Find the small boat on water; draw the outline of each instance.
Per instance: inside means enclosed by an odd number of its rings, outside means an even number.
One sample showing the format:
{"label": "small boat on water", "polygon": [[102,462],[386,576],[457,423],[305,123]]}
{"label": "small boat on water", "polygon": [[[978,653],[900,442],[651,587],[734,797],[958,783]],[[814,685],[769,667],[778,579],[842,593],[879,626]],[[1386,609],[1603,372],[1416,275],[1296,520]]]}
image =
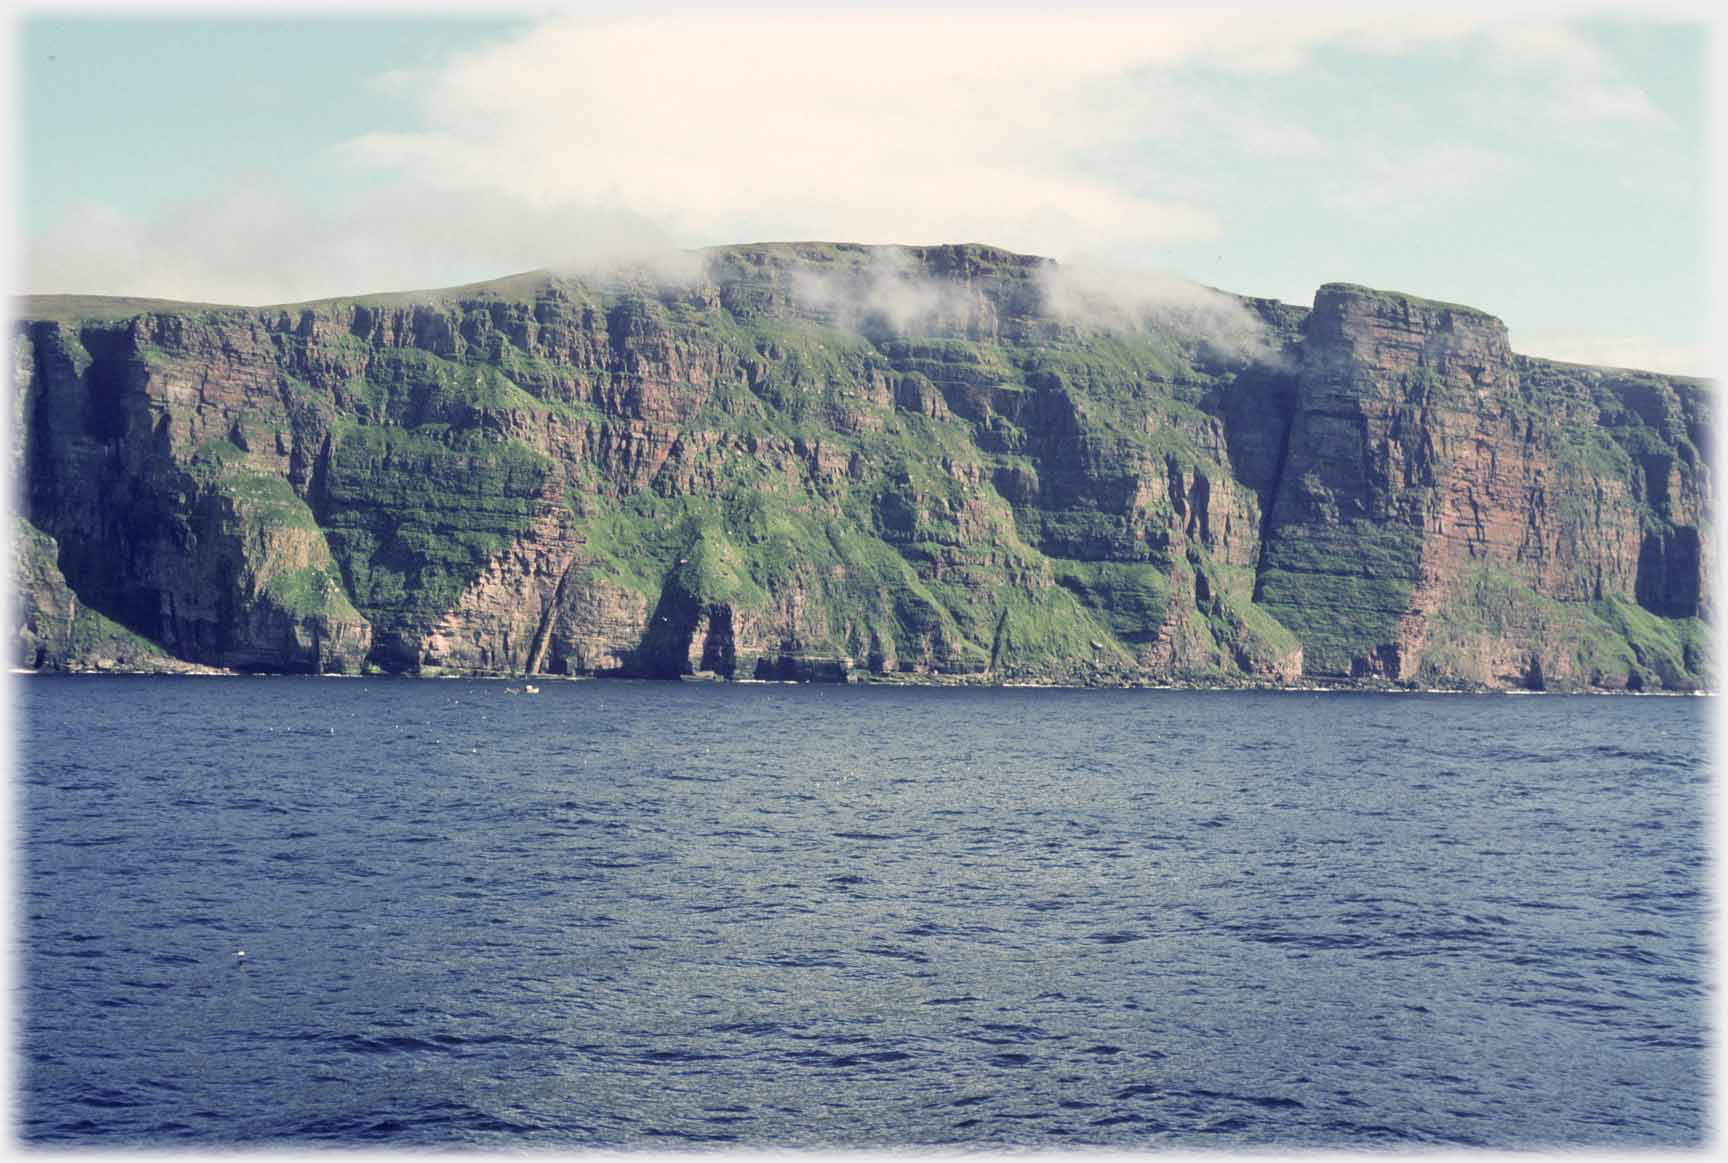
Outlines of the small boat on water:
{"label": "small boat on water", "polygon": [[525,694],[534,695],[540,693],[540,688],[532,684],[526,684],[522,687],[505,687],[505,693],[511,695],[518,695]]}

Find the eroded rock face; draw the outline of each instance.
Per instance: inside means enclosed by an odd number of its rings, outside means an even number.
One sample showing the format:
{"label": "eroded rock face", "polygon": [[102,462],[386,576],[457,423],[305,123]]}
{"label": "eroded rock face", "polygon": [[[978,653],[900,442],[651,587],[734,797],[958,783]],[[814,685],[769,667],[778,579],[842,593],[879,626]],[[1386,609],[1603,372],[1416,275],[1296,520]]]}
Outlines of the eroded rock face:
{"label": "eroded rock face", "polygon": [[[260,309],[127,310],[113,301],[27,301],[15,340],[15,461],[21,507],[16,653],[25,666],[79,666],[123,635],[133,654],[257,670],[527,673],[842,679],[854,672],[965,675],[992,681],[1296,681],[1308,676],[1501,686],[1683,688],[1703,681],[1711,516],[1707,390],[1700,382],[1516,357],[1498,320],[1475,310],[1338,284],[1321,288],[1313,310],[1217,295],[1202,318],[1175,313],[1124,330],[1056,309],[1047,261],[976,246],[893,250],[812,244],[723,249],[683,281],[531,275],[449,292]],[[102,627],[74,635],[74,602]]]}

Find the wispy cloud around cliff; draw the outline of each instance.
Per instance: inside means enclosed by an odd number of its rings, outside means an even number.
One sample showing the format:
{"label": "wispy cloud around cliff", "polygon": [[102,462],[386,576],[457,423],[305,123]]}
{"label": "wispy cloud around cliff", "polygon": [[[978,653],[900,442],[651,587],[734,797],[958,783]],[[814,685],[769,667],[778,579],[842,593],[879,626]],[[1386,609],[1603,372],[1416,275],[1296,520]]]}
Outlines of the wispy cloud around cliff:
{"label": "wispy cloud around cliff", "polygon": [[1204,341],[1218,353],[1233,358],[1267,362],[1279,357],[1262,320],[1238,298],[1166,273],[1126,272],[1086,266],[1063,265],[1045,268],[1038,273],[1047,311],[1052,317],[1081,328],[1127,332],[1153,330],[1181,339]]}
{"label": "wispy cloud around cliff", "polygon": [[795,306],[830,323],[865,333],[915,334],[968,333],[1002,325],[1008,317],[1019,316],[1092,332],[1157,333],[1186,344],[1204,342],[1219,356],[1268,362],[1278,357],[1261,318],[1236,297],[1173,275],[1044,262],[1025,273],[975,279],[936,276],[907,247],[875,247],[853,264],[838,267],[802,266],[790,270],[788,283]]}
{"label": "wispy cloud around cliff", "polygon": [[960,282],[931,277],[906,248],[890,246],[873,249],[857,265],[841,270],[799,268],[790,275],[791,292],[798,306],[837,325],[861,331],[885,330],[895,333],[965,328],[982,316],[985,306],[980,292]]}

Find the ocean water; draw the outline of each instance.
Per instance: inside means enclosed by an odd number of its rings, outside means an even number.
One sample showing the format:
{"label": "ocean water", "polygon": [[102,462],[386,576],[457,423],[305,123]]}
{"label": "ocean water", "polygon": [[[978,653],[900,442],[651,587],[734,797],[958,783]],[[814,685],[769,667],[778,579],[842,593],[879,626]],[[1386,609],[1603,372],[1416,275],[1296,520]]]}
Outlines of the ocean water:
{"label": "ocean water", "polygon": [[1698,1146],[1706,1141],[1706,699],[939,689],[547,681],[533,698],[486,681],[34,677],[17,683],[18,1130],[27,1142],[83,1146],[858,1147],[933,1145],[1080,1147]]}

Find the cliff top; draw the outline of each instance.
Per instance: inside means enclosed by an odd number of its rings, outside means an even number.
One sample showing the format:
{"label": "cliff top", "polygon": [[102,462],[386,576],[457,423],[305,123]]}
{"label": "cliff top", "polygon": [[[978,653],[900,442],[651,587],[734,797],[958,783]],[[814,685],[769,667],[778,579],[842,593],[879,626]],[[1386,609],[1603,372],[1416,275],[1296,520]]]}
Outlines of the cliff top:
{"label": "cliff top", "polygon": [[[598,268],[600,278],[679,275],[679,260],[699,263],[733,274],[747,274],[749,270],[808,265],[830,270],[860,269],[895,258],[938,277],[996,275],[1022,279],[1056,261],[976,242],[925,246],[874,245],[813,241],[786,241],[725,245],[678,253],[671,262],[642,262],[621,258]],[[510,301],[530,300],[551,284],[593,280],[595,271],[541,268],[457,286],[320,297],[316,299],[252,306],[161,298],[68,294],[32,294],[13,297],[16,318],[25,321],[117,321],[145,314],[299,310],[341,304],[391,307],[495,297]],[[1481,309],[1345,282],[1328,282],[1316,290],[1317,299],[1332,292],[1404,303],[1427,309],[1442,309],[1485,318],[1495,318]],[[1273,303],[1269,300],[1224,292],[1248,302]]]}
{"label": "cliff top", "polygon": [[[1054,260],[979,243],[908,246],[816,241],[779,241],[717,246],[646,260],[619,258],[590,270],[542,268],[458,286],[334,296],[310,300],[252,306],[160,298],[67,294],[14,295],[14,318],[20,322],[115,323],[139,316],[300,311],[339,306],[398,307],[455,303],[494,298],[509,302],[531,302],[549,287],[602,283],[676,282],[693,277],[701,266],[719,280],[746,279],[799,266],[834,272],[868,272],[872,267],[909,270],[940,278],[1023,280],[1057,265]],[[1480,308],[1337,280],[1316,289],[1315,306],[1346,298],[1424,311],[1445,312],[1505,328],[1500,318]],[[1308,308],[1275,300],[1220,292],[1264,314],[1285,310],[1306,312]],[[1708,379],[1662,374],[1664,378],[1706,385]],[[1623,373],[1640,370],[1595,366],[1596,372]]]}
{"label": "cliff top", "polygon": [[997,275],[1022,278],[1043,267],[1054,265],[1054,260],[978,243],[943,244],[926,246],[873,245],[812,241],[790,241],[724,245],[643,260],[622,257],[597,263],[593,269],[542,268],[457,286],[320,297],[316,299],[252,306],[159,298],[66,294],[39,294],[14,296],[15,317],[24,321],[109,322],[146,314],[300,310],[340,304],[395,307],[493,297],[509,301],[529,301],[546,287],[562,282],[665,277],[670,282],[694,272],[699,263],[732,274],[746,274],[746,270],[808,265],[830,270],[863,269],[893,258],[938,277]]}
{"label": "cliff top", "polygon": [[1585,364],[1577,362],[1517,353],[1517,358],[1533,364],[1548,366],[1594,376],[1645,381],[1657,381],[1699,389],[1710,389],[1715,382],[1709,378],[1605,364]]}
{"label": "cliff top", "polygon": [[1502,322],[1491,313],[1468,305],[1424,298],[1407,293],[1374,288],[1347,282],[1327,282],[1316,290],[1316,303],[1327,297],[1343,296],[1372,299],[1390,303],[1404,304],[1425,310],[1447,311],[1498,323]]}
{"label": "cliff top", "polygon": [[143,314],[181,314],[195,312],[251,309],[232,305],[154,298],[69,294],[15,295],[12,300],[16,319],[28,322],[40,321],[68,323],[90,321],[98,322],[124,320]]}
{"label": "cliff top", "polygon": [[983,268],[1002,268],[1007,271],[1028,271],[1054,264],[1055,260],[1042,256],[1023,254],[988,244],[971,242],[927,245],[873,244],[815,241],[788,241],[732,244],[704,248],[697,253],[709,257],[751,259],[774,258],[843,266],[864,265],[887,256],[900,256],[914,263],[938,268],[968,265]]}

